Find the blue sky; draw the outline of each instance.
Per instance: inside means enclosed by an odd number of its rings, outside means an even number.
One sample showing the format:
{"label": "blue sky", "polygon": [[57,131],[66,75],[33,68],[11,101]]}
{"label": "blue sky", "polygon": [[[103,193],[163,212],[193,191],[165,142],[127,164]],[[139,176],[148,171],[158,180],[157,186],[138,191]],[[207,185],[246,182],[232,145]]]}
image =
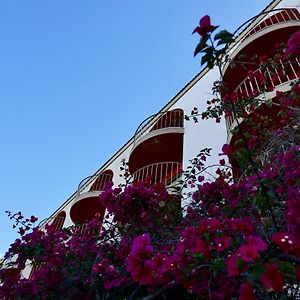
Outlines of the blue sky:
{"label": "blue sky", "polygon": [[202,15],[209,14],[214,24],[232,31],[242,23],[262,10],[270,1],[252,1],[228,0],[205,1],[201,0],[113,0],[109,1],[99,0],[67,0],[23,1],[7,0],[0,2],[0,101],[1,105],[0,132],[1,145],[0,166],[0,253],[4,253],[17,236],[16,231],[11,228],[13,224],[5,214],[5,210],[22,211],[25,216],[35,215],[42,219],[49,215],[74,192],[81,179],[93,173],[133,135],[138,124],[150,115],[156,112],[180,90],[200,69],[199,58],[193,58],[193,53],[198,37],[190,35]]}

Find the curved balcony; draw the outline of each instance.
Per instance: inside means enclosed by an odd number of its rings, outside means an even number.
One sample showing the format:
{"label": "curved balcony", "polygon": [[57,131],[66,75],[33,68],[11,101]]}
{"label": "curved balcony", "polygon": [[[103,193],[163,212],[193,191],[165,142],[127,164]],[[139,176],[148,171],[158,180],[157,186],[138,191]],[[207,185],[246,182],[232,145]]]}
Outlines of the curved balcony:
{"label": "curved balcony", "polygon": [[103,191],[106,184],[110,182],[112,182],[113,176],[113,172],[110,170],[106,170],[100,174],[97,174],[89,176],[83,179],[79,184],[77,190],[77,194],[76,201],[85,198],[96,195],[97,194],[99,195],[101,191]]}
{"label": "curved balcony", "polygon": [[90,220],[94,217],[97,212],[104,216],[105,211],[105,207],[101,207],[99,200],[99,195],[104,188],[107,183],[112,182],[113,174],[112,170],[107,170],[99,174],[97,174],[87,177],[80,182],[78,186],[77,195],[72,205],[70,212],[70,216],[72,221],[76,224],[82,224]]}
{"label": "curved balcony", "polygon": [[183,126],[184,114],[182,109],[175,109],[167,112],[157,114],[146,119],[138,128],[135,134],[133,148],[130,155],[128,164],[130,173],[133,174],[138,170],[146,166],[157,163],[172,161],[179,163],[182,163],[183,141],[183,136],[184,130]]}
{"label": "curved balcony", "polygon": [[[234,92],[240,99],[247,97],[259,96],[265,92],[264,99],[269,99],[275,96],[276,91],[280,90],[282,91],[286,91],[290,89],[290,83],[300,78],[300,62],[297,58],[293,61],[283,61],[279,60],[277,63],[278,68],[271,67],[267,67],[263,69],[259,68],[254,71],[243,80],[237,87]],[[236,126],[232,115],[230,113],[226,118],[226,124],[228,136]],[[242,122],[242,118],[240,121]]]}
{"label": "curved balcony", "polygon": [[[255,69],[259,66],[252,63],[254,62],[247,63],[247,59],[249,60],[259,53],[260,56],[270,57],[274,57],[276,50],[275,46],[286,42],[293,33],[299,30],[300,26],[300,14],[297,9],[290,9],[276,9],[268,12],[264,12],[259,15],[252,18],[246,22],[234,33],[237,38],[236,44],[232,46],[229,55],[230,58],[223,69],[224,79],[226,81],[229,92],[232,93],[237,87],[246,77],[249,70],[255,71]],[[247,32],[247,28],[249,24],[257,20],[261,20],[254,28]],[[236,66],[234,68],[230,68],[232,60],[236,62]],[[239,59],[242,57],[247,57],[245,62],[245,58]]]}
{"label": "curved balcony", "polygon": [[146,179],[150,180],[151,184],[156,184],[160,183],[168,187],[169,186],[173,186],[175,182],[179,179],[182,173],[182,167],[181,163],[175,162],[159,162],[161,163],[156,163],[149,165],[146,166],[142,168],[133,173],[133,180],[136,181],[143,181]]}
{"label": "curved balcony", "polygon": [[[134,142],[133,151],[136,146],[140,143],[146,139],[151,137],[157,134],[161,134],[167,131],[171,131],[174,132],[176,128],[183,129],[183,123],[184,117],[183,110],[179,109],[174,109],[174,110],[156,114],[149,117],[142,122],[138,127],[135,133],[134,138]],[[149,123],[157,118],[157,120],[153,126],[149,128]]]}

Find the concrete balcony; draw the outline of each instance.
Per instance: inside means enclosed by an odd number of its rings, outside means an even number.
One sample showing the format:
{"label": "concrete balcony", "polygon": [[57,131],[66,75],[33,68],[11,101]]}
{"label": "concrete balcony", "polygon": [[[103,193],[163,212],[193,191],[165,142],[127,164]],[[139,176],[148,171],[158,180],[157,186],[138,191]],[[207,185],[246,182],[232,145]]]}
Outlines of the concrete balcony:
{"label": "concrete balcony", "polygon": [[74,224],[81,224],[85,223],[90,220],[94,217],[97,212],[104,216],[105,211],[105,207],[102,207],[99,201],[99,197],[100,193],[104,190],[106,183],[112,182],[113,174],[112,170],[106,170],[100,174],[96,174],[85,178],[79,183],[76,197],[73,202],[70,211],[70,217]]}
{"label": "concrete balcony", "polygon": [[[144,120],[138,127],[135,133],[134,138],[134,143],[132,153],[138,145],[144,141],[157,135],[178,132],[183,132],[183,120],[184,118],[182,109],[175,109],[175,110],[164,112],[166,113],[159,113],[151,116]],[[149,126],[149,123],[155,119],[157,120],[153,126]]]}
{"label": "concrete balcony", "polygon": [[260,15],[250,19],[239,28],[237,30],[235,33],[236,34],[242,30],[244,30],[253,19],[261,18],[258,24],[243,37],[241,42],[243,43],[247,40],[252,39],[256,36],[261,34],[262,32],[267,33],[265,32],[273,31],[279,28],[298,25],[300,20],[300,15],[299,11],[295,8],[285,8],[281,9],[276,9],[266,12],[261,13]]}
{"label": "concrete balcony", "polygon": [[147,166],[158,163],[167,162],[175,162],[180,163],[182,162],[183,142],[183,136],[184,130],[183,126],[184,120],[184,115],[182,109],[177,109],[157,114],[148,118],[143,122],[140,125],[136,131],[134,138],[134,144],[130,155],[128,164],[130,173],[133,174],[137,171]]}
{"label": "concrete balcony", "polygon": [[[222,94],[232,94],[240,84],[248,75],[248,71],[252,70],[254,73],[259,66],[257,61],[252,59],[258,55],[261,57],[270,58],[274,57],[280,44],[286,43],[292,34],[300,30],[300,14],[297,9],[285,8],[283,9],[277,9],[262,13],[250,19],[242,25],[240,27],[234,34],[236,36],[236,40],[235,44],[231,45],[231,49],[226,57],[226,62],[223,69],[223,78],[226,83],[226,91],[222,91]],[[253,26],[252,22],[256,22]]]}
{"label": "concrete balcony", "polygon": [[[237,95],[238,99],[243,99],[249,97],[256,97],[259,101],[259,105],[263,103],[268,99],[272,99],[276,94],[277,91],[281,91],[284,92],[290,90],[290,84],[300,78],[300,62],[296,57],[294,61],[284,61],[278,60],[276,69],[273,67],[259,68],[255,70],[242,81],[237,87],[233,93]],[[237,126],[237,122],[234,119],[232,114],[229,114],[226,118],[226,125],[228,137],[229,141],[231,138],[231,131]],[[240,124],[243,120],[241,117],[239,121]],[[246,106],[245,110],[249,109]]]}

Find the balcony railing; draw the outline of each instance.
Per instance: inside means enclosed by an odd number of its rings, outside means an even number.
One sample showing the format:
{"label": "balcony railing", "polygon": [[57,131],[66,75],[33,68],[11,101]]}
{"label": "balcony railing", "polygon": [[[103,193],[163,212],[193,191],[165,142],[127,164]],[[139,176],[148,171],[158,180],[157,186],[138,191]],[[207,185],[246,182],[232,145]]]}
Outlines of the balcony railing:
{"label": "balcony railing", "polygon": [[76,235],[80,235],[84,233],[87,229],[87,224],[85,223],[81,224],[74,225],[68,228],[71,229],[72,229],[73,233],[78,234]]}
{"label": "balcony railing", "polygon": [[[286,83],[288,83],[300,77],[300,62],[296,57],[293,62],[291,61],[285,61],[279,60],[276,67],[267,67],[263,69],[259,68],[254,71],[249,75],[238,85],[233,94],[235,94],[241,99],[248,97],[255,97],[265,92],[273,91],[277,87]],[[230,113],[226,118],[226,122],[227,130],[231,130],[230,129],[234,121],[233,117]]]}
{"label": "balcony railing", "polygon": [[79,183],[77,191],[77,197],[78,197],[84,193],[88,192],[97,191],[103,191],[104,188],[106,184],[112,181],[113,175],[111,171],[106,173],[105,172],[100,174],[89,176],[85,178]]}
{"label": "balcony railing", "polygon": [[239,40],[239,43],[245,40],[261,31],[277,24],[292,23],[296,22],[299,23],[300,15],[299,11],[295,8],[277,8],[279,9],[274,9],[270,11],[263,12],[251,18],[242,24],[234,33],[235,36],[238,36],[244,32],[244,31],[251,23],[261,17],[261,21],[252,29]]}
{"label": "balcony railing", "polygon": [[32,266],[29,277],[30,281],[32,279],[35,272],[42,270],[44,263],[39,262],[41,263],[36,263],[32,264]]}
{"label": "balcony railing", "polygon": [[49,217],[42,220],[40,222],[38,225],[38,227],[43,228],[46,224],[54,226],[54,229],[57,230],[62,228],[64,224],[66,217],[65,212],[63,212],[64,214],[61,213],[55,216]]}
{"label": "balcony railing", "polygon": [[167,186],[172,186],[180,176],[182,172],[182,166],[180,163],[176,162],[158,162],[160,163],[156,163],[148,165],[136,171],[133,175],[133,180],[136,181],[142,181],[146,179],[149,179],[152,184],[156,184],[159,183],[163,184]]}
{"label": "balcony railing", "polygon": [[263,21],[262,21],[249,32],[245,37],[246,38],[247,38],[256,33],[268,27],[272,26],[276,24],[289,22],[294,21],[299,21],[300,19],[300,14],[298,10],[296,9],[284,9],[276,13],[276,10],[268,13]]}
{"label": "balcony railing", "polygon": [[[146,135],[151,132],[166,128],[182,128],[183,126],[184,115],[182,110],[180,109],[173,109],[175,110],[164,112],[166,113],[159,113],[151,116],[144,120],[138,127],[135,133],[134,138],[134,144],[135,146],[138,142],[140,140]],[[151,127],[149,124],[153,119],[157,119],[156,123]]]}

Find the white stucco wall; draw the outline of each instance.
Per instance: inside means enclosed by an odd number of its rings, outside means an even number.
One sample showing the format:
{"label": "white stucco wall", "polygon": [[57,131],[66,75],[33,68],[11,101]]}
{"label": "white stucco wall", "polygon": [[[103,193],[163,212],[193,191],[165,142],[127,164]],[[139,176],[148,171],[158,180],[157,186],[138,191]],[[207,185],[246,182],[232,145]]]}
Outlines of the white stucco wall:
{"label": "white stucco wall", "polygon": [[[225,122],[223,117],[220,123],[216,123],[215,120],[201,120],[201,116],[199,119],[199,123],[194,123],[192,120],[188,121],[185,120],[184,146],[183,153],[183,167],[186,168],[189,164],[189,160],[195,157],[202,148],[212,148],[212,156],[207,161],[207,165],[216,164],[220,159],[219,154],[221,151],[222,146],[226,141],[227,136]],[[216,68],[209,71],[190,89],[180,98],[176,104],[172,106],[172,109],[178,108],[182,108],[185,114],[189,115],[194,107],[197,107],[200,113],[206,111],[207,107],[207,100],[210,100],[214,98],[212,91],[213,82],[219,79],[219,74]]]}

